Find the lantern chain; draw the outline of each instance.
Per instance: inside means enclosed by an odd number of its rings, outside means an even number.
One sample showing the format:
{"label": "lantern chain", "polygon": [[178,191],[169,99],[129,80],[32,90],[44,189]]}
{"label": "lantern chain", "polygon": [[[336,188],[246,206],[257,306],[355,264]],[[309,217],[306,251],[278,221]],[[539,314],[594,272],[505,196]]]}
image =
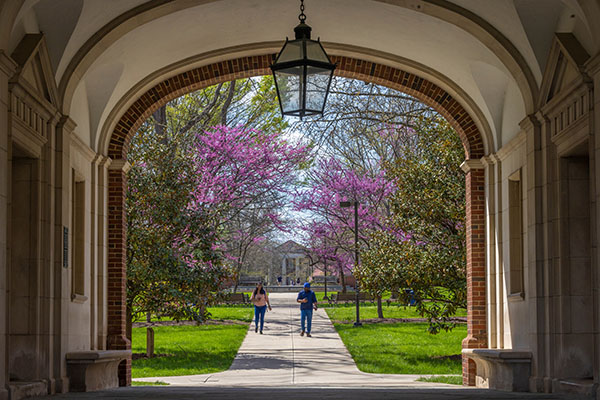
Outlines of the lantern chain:
{"label": "lantern chain", "polygon": [[306,15],[304,13],[305,8],[304,4],[304,0],[301,0],[301,4],[300,9],[301,12],[299,16],[299,19],[302,24],[304,24],[306,19]]}

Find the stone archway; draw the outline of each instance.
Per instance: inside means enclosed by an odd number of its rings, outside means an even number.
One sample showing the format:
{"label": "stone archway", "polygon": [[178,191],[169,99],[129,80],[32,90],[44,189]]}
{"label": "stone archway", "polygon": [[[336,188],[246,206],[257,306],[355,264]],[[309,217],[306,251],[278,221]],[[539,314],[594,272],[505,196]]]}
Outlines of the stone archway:
{"label": "stone archway", "polygon": [[[139,97],[120,118],[111,135],[107,154],[113,161],[109,172],[108,189],[108,310],[109,319],[107,348],[112,349],[130,349],[130,344],[126,336],[126,218],[125,209],[127,156],[130,140],[141,125],[154,111],[169,101],[187,93],[230,80],[270,74],[269,67],[275,55],[268,55],[244,57],[211,64],[182,73],[165,80],[150,89]],[[463,342],[463,348],[487,348],[486,313],[485,250],[485,215],[484,170],[480,160],[485,154],[483,137],[474,120],[460,103],[443,89],[431,82],[412,73],[378,63],[342,56],[333,56],[333,60],[337,63],[336,75],[379,84],[407,93],[433,108],[448,120],[460,137],[464,147],[466,160],[463,166],[466,176],[467,281],[468,308],[467,313],[468,335]],[[475,384],[475,363],[463,357],[463,383],[471,385]],[[121,385],[128,385],[131,380],[131,359],[120,366],[119,376]]]}

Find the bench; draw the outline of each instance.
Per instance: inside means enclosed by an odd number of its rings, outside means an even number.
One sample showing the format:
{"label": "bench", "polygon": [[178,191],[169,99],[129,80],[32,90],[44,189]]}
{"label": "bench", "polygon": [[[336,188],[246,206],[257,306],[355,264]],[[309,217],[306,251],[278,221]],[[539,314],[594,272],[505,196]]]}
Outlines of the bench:
{"label": "bench", "polygon": [[131,350],[89,350],[87,351],[80,351],[70,352],[66,354],[67,371],[69,378],[69,390],[73,392],[85,392],[117,387],[119,386],[118,367],[121,362],[131,357]]}
{"label": "bench", "polygon": [[241,293],[231,293],[226,296],[225,301],[226,304],[244,304],[249,303],[249,297],[247,294]]}
{"label": "bench", "polygon": [[[351,302],[356,301],[356,293],[352,292],[342,293],[344,292],[339,292],[331,295],[329,302],[331,303],[346,302]],[[373,302],[374,298],[370,295],[363,292],[359,292],[359,301],[369,301]]]}
{"label": "bench", "polygon": [[506,391],[525,392],[529,391],[529,380],[531,372],[531,363],[532,353],[528,351],[521,351],[509,349],[463,349],[462,354],[475,362],[476,366],[476,386],[479,387]]}
{"label": "bench", "polygon": [[326,277],[322,275],[317,275],[319,276],[313,276],[313,283],[318,284],[324,284],[326,280],[328,284],[336,284],[337,282],[337,277],[335,276],[328,276]]}

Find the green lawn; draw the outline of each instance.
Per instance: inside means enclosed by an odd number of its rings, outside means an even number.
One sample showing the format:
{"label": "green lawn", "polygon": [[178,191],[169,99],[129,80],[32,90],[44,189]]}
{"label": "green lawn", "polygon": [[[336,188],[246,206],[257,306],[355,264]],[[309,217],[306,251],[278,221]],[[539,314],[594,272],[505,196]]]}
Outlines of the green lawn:
{"label": "green lawn", "polygon": [[[456,356],[461,354],[461,342],[467,334],[466,326],[462,325],[455,328],[450,332],[444,332],[434,335],[427,333],[427,323],[408,323],[366,324],[361,327],[357,328],[350,324],[335,324],[335,328],[361,371],[373,373],[414,374],[430,375],[435,374],[461,374],[461,359]],[[328,313],[338,309],[327,309]],[[444,356],[454,356],[451,360]]]}
{"label": "green lawn", "polygon": [[446,384],[461,385],[463,384],[463,379],[462,375],[441,375],[443,376],[438,376],[422,377],[417,379],[417,381],[425,382],[446,383]]}
{"label": "green lawn", "polygon": [[132,381],[132,386],[167,386],[170,384],[165,382],[163,382],[158,380],[153,382],[136,381]]}
{"label": "green lawn", "polygon": [[[244,324],[230,324],[226,325],[175,326],[155,327],[155,354],[166,354],[170,356],[134,360],[132,366],[132,378],[162,376],[172,376],[211,373],[228,370],[246,334],[248,327]],[[146,347],[146,328],[134,328],[132,334],[132,353],[145,353]]]}
{"label": "green lawn", "polygon": [[207,311],[208,310],[211,314],[210,319],[215,320],[237,320],[246,322],[250,322],[254,315],[254,311],[253,307],[216,307],[208,307]]}
{"label": "green lawn", "polygon": [[[416,312],[414,307],[394,306],[389,306],[383,305],[383,314],[385,318],[418,318],[421,316]],[[327,308],[326,311],[332,321],[351,321],[355,320],[356,314],[356,310],[354,304],[350,307],[339,307]],[[366,305],[360,304],[360,315],[361,319],[377,318],[377,309],[376,305]]]}

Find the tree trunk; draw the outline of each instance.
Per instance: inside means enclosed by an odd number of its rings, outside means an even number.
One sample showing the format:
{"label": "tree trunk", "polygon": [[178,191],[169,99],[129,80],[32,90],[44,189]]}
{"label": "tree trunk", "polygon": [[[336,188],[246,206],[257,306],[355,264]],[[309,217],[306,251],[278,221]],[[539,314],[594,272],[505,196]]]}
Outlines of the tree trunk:
{"label": "tree trunk", "polygon": [[131,342],[132,336],[132,309],[128,306],[126,309],[126,336]]}
{"label": "tree trunk", "polygon": [[164,105],[153,113],[154,123],[154,128],[156,135],[160,137],[163,144],[167,144],[166,129],[167,120],[166,115],[166,105]]}
{"label": "tree trunk", "polygon": [[384,318],[383,313],[382,304],[382,300],[381,295],[378,295],[377,298],[377,308],[378,318],[382,319]]}
{"label": "tree trunk", "polygon": [[340,264],[339,266],[340,282],[342,286],[342,293],[346,293],[347,291],[344,275],[343,268],[344,267]]}

